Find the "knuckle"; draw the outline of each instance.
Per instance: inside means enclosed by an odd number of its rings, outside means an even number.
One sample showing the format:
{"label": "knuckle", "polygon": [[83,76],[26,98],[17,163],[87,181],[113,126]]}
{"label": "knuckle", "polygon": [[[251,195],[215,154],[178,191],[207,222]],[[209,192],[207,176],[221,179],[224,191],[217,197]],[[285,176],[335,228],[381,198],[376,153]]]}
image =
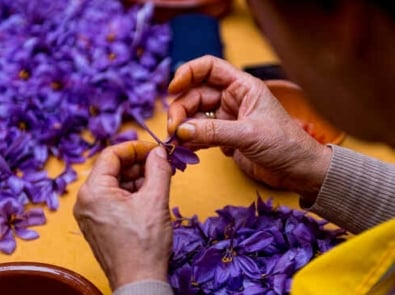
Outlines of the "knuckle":
{"label": "knuckle", "polygon": [[112,156],[114,148],[115,147],[110,146],[108,147],[107,147],[104,149],[102,151],[99,156],[100,158],[104,158],[104,159],[109,157]]}
{"label": "knuckle", "polygon": [[204,131],[205,137],[208,144],[212,143],[216,143],[215,142],[217,138],[218,132],[216,125],[213,120],[209,120],[211,121],[207,121],[207,123],[203,126],[205,126]]}
{"label": "knuckle", "polygon": [[93,202],[92,193],[92,192],[88,185],[86,183],[82,185],[77,194],[77,198],[76,207],[77,209],[87,207]]}

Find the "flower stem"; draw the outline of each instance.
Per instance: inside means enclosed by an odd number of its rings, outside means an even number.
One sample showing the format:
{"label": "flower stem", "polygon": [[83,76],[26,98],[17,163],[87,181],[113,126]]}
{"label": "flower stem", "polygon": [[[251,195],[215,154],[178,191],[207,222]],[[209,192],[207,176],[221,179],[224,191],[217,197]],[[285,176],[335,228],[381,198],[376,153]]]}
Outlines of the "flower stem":
{"label": "flower stem", "polygon": [[146,130],[157,143],[161,145],[165,145],[149,128],[145,123],[145,121],[141,114],[138,110],[133,110],[132,113],[133,116],[136,121],[142,128]]}

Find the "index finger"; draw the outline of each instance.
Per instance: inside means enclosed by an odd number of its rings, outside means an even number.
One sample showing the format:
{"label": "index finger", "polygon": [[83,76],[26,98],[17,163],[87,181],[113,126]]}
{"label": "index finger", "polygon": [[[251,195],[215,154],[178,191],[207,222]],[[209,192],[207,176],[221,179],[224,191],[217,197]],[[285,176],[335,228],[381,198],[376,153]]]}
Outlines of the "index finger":
{"label": "index finger", "polygon": [[143,163],[145,160],[148,154],[157,145],[156,143],[140,141],[129,141],[112,146],[111,146],[102,151],[95,163],[89,176],[86,182],[91,182],[101,178],[100,181],[104,181],[103,177],[108,179],[110,181],[115,181],[118,185],[118,177],[123,167],[130,166],[135,163]]}
{"label": "index finger", "polygon": [[187,63],[178,68],[168,88],[169,93],[176,94],[184,91],[195,85],[205,82],[210,85],[217,86],[227,86],[237,79],[239,72],[237,69],[227,62],[213,56],[203,56],[205,57],[198,58]]}

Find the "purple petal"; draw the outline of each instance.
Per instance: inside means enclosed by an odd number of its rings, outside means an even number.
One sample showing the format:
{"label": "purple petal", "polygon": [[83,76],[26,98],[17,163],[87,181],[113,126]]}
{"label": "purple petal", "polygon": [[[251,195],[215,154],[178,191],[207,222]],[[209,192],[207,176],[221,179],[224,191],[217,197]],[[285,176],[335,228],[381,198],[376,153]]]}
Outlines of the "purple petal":
{"label": "purple petal", "polygon": [[16,194],[14,195],[19,195],[23,189],[24,187],[24,181],[20,178],[14,175],[9,177],[7,183],[12,191]]}
{"label": "purple petal", "polygon": [[47,196],[46,203],[49,209],[53,211],[56,211],[58,209],[59,205],[58,193],[52,192]]}
{"label": "purple petal", "polygon": [[256,262],[251,258],[247,256],[237,256],[235,257],[234,258],[234,262],[238,269],[239,269],[249,278],[254,279],[258,279],[261,277],[262,273]]}
{"label": "purple petal", "polygon": [[75,181],[77,178],[77,174],[75,170],[70,166],[67,166],[65,170],[64,170],[60,176],[65,182],[67,184],[68,184]]}
{"label": "purple petal", "polygon": [[313,257],[313,250],[311,245],[309,244],[307,244],[302,247],[297,249],[296,251],[295,260],[295,268],[296,270],[306,265]]}
{"label": "purple petal", "polygon": [[273,242],[274,238],[273,237],[270,233],[266,232],[257,232],[252,235],[243,241],[239,244],[239,247],[243,249],[243,251],[250,253],[261,251],[264,249]]}
{"label": "purple petal", "polygon": [[300,223],[296,225],[293,230],[293,233],[296,239],[299,243],[303,245],[304,244],[310,243],[315,240],[315,238],[313,234],[309,228],[304,224],[302,223]]}
{"label": "purple petal", "polygon": [[233,273],[236,276],[240,274],[240,272],[233,263],[228,263],[228,264],[224,266],[220,266],[216,268],[215,267],[214,282],[220,286],[227,282],[231,277]]}
{"label": "purple petal", "polygon": [[18,237],[25,240],[31,240],[36,239],[40,236],[39,235],[36,231],[32,230],[25,229],[21,228],[22,229],[15,229],[15,232]]}
{"label": "purple petal", "polygon": [[24,213],[24,216],[27,221],[27,225],[29,226],[42,225],[46,223],[46,220],[44,212],[41,208],[32,208]]}
{"label": "purple petal", "polygon": [[283,274],[278,274],[280,275],[275,275],[273,279],[273,288],[276,294],[282,295],[280,294],[285,294],[285,290],[287,289],[287,275]]}
{"label": "purple petal", "polygon": [[14,214],[18,214],[22,212],[23,212],[23,205],[21,204],[16,200],[12,198],[5,198],[7,199],[0,200],[0,207],[2,212],[0,212],[0,214],[2,213],[6,216],[10,216]]}
{"label": "purple petal", "polygon": [[[227,286],[230,291],[238,291],[242,289],[243,288],[243,284],[244,278],[241,274],[240,276],[233,277],[228,281]],[[252,293],[247,293],[250,294]]]}
{"label": "purple petal", "polygon": [[0,179],[4,179],[11,175],[12,174],[9,166],[3,157],[0,154]]}
{"label": "purple petal", "polygon": [[128,130],[126,131],[121,133],[115,136],[111,139],[111,143],[114,144],[116,144],[128,141],[137,140],[138,137],[136,131],[132,130]]}
{"label": "purple petal", "polygon": [[199,163],[199,159],[197,155],[191,150],[187,148],[180,146],[175,146],[174,150],[171,155],[172,158],[176,158],[179,161],[188,164],[197,164]]}
{"label": "purple petal", "polygon": [[6,254],[10,254],[13,253],[16,248],[16,243],[15,239],[11,230],[8,230],[5,235],[2,236],[0,240],[0,251],[1,251]]}

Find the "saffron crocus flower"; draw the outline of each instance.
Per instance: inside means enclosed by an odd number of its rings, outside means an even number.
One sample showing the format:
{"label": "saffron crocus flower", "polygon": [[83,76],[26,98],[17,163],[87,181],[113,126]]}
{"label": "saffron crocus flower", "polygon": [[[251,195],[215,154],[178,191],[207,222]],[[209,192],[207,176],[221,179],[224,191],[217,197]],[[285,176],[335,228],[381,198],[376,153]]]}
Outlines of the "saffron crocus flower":
{"label": "saffron crocus flower", "polygon": [[161,141],[148,127],[145,123],[144,118],[137,109],[132,112],[133,116],[138,124],[147,131],[158,144],[163,146],[166,150],[168,155],[168,160],[172,168],[174,174],[177,168],[183,172],[186,168],[187,164],[195,164],[199,163],[199,159],[197,155],[191,150],[182,146],[178,146],[172,143],[173,137],[165,141]]}
{"label": "saffron crocus flower", "polygon": [[26,240],[30,240],[38,238],[38,234],[35,230],[26,229],[31,226],[41,225],[45,223],[46,221],[43,211],[39,208],[34,208],[28,211],[24,211],[23,205],[13,198],[0,199],[0,251],[10,255],[16,248],[16,242],[14,236],[15,235],[20,238]]}
{"label": "saffron crocus flower", "polygon": [[[120,0],[91,0],[77,1],[44,0],[40,1],[16,0],[0,0],[0,200],[12,198],[22,205],[44,203],[53,211],[59,207],[58,197],[66,192],[66,187],[77,175],[70,169],[71,164],[84,162],[88,157],[109,145],[137,138],[135,130],[119,134],[121,123],[131,120],[130,111],[137,108],[147,117],[152,115],[155,102],[164,92],[170,70],[168,59],[168,47],[171,37],[168,23],[158,24],[153,21],[153,5],[132,5],[126,8]],[[64,162],[67,168],[63,174],[55,178],[50,178],[44,169],[48,159],[53,156]],[[0,235],[0,242],[7,238]]]}
{"label": "saffron crocus flower", "polygon": [[30,200],[33,204],[45,203],[50,210],[54,210],[58,209],[59,204],[58,197],[64,194],[66,190],[67,185],[75,180],[77,175],[75,171],[70,167],[72,166],[67,166],[63,172],[57,177],[53,178],[48,177],[45,172],[40,174],[36,173],[25,173],[23,178],[25,182],[25,192],[28,196]]}
{"label": "saffron crocus flower", "polygon": [[204,223],[200,223],[196,216],[189,218],[183,217],[178,210],[173,211],[175,218],[174,224],[173,251],[169,264],[169,281],[176,294],[267,294],[280,295],[289,293],[293,275],[314,258],[316,253],[329,250],[342,241],[343,230],[328,230],[324,228],[325,222],[308,216],[305,212],[282,206],[275,208],[271,199],[264,203],[258,194],[257,202],[248,207],[227,206],[217,212],[218,216],[209,217]]}

